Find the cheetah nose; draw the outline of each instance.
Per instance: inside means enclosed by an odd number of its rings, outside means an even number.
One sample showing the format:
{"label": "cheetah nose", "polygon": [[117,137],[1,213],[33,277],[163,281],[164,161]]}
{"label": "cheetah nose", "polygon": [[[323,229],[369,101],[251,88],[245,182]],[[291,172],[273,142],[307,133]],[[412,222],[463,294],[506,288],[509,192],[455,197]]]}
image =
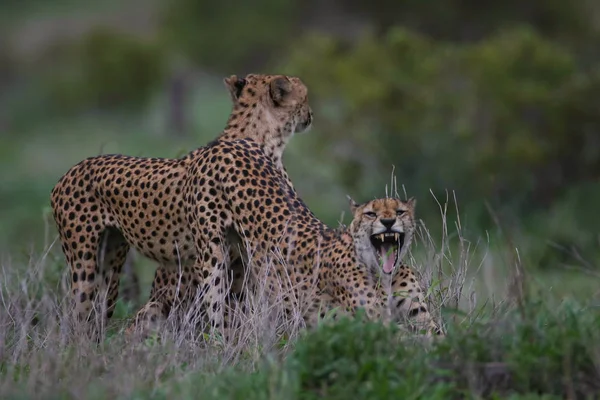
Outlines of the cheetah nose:
{"label": "cheetah nose", "polygon": [[395,219],[380,219],[381,222],[387,229],[391,229],[395,222]]}

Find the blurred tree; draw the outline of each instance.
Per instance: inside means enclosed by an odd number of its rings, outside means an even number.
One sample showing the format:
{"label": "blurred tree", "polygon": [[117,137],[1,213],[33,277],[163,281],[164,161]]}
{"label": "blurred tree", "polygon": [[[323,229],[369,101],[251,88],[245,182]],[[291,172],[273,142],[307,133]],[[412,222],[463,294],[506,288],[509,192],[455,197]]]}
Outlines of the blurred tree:
{"label": "blurred tree", "polygon": [[594,22],[590,15],[590,2],[583,0],[568,2],[557,0],[533,0],[526,2],[516,0],[483,2],[475,0],[452,0],[434,3],[430,1],[408,0],[378,0],[367,2],[356,0],[347,0],[347,6],[350,10],[367,16],[378,29],[380,33],[385,34],[389,28],[400,25],[438,39],[458,41],[471,41],[483,39],[501,29],[526,24],[546,36],[567,39],[581,38],[583,36],[589,36],[590,32],[595,29]]}
{"label": "blurred tree", "polygon": [[144,41],[136,37],[105,28],[98,27],[93,29],[74,45],[65,45],[68,50],[59,67],[53,68],[47,77],[50,99],[55,106],[63,111],[79,111],[92,108],[100,110],[136,110],[145,105],[152,94],[163,83],[166,65],[164,53],[157,44]]}
{"label": "blurred tree", "polygon": [[0,32],[0,92],[4,88],[10,84],[17,74],[17,70],[18,70],[15,59],[13,54],[13,50],[10,45],[5,38],[5,36]]}
{"label": "blurred tree", "polygon": [[15,82],[18,76],[18,65],[13,54],[13,50],[0,30],[0,134],[1,134],[9,130],[9,118],[6,104],[8,101],[6,93]]}
{"label": "blurred tree", "polygon": [[[441,196],[446,188],[458,191],[460,204],[479,215],[479,223],[489,224],[483,201],[488,201],[501,212],[507,211],[514,215],[548,207],[567,193],[569,186],[600,177],[600,116],[597,96],[599,77],[598,69],[581,69],[573,52],[525,27],[514,27],[472,44],[457,44],[429,39],[401,28],[392,28],[384,36],[368,35],[353,45],[328,36],[314,35],[303,39],[294,47],[285,70],[303,77],[310,88],[315,108],[336,111],[321,115],[319,123],[328,139],[319,145],[320,156],[329,157],[341,180],[354,192],[372,193],[373,176],[388,174],[390,165],[395,165],[399,174],[417,196],[425,197],[430,187]],[[345,143],[343,152],[336,151],[340,142]]]}
{"label": "blurred tree", "polygon": [[143,105],[157,87],[162,83],[164,63],[161,51],[155,44],[145,42],[132,36],[98,28],[87,34],[81,45],[82,79],[86,84],[89,98],[94,99],[99,108]]}
{"label": "blurred tree", "polygon": [[173,52],[182,52],[198,65],[210,70],[223,71],[232,71],[264,64],[266,60],[281,49],[292,36],[297,27],[296,18],[300,2],[292,0],[265,0],[243,1],[228,0],[222,1],[198,0],[172,0],[165,3],[162,31],[164,41]]}

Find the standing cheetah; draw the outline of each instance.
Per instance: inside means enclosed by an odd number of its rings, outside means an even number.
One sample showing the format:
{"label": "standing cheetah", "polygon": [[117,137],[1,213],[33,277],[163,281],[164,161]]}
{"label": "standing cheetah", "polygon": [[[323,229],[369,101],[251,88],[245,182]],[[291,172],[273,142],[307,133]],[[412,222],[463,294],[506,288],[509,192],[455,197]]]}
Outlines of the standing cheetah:
{"label": "standing cheetah", "polygon": [[[180,267],[186,272],[197,259],[194,236],[186,217],[186,200],[183,191],[189,169],[196,157],[206,155],[204,148],[200,148],[179,159],[133,157],[122,155],[104,155],[88,158],[78,163],[62,176],[51,192],[51,203],[62,246],[72,277],[72,297],[75,302],[75,316],[80,320],[87,320],[92,315],[95,295],[105,295],[106,319],[112,316],[118,293],[119,274],[130,247],[160,264],[159,276],[171,281]],[[308,131],[312,122],[312,111],[308,103],[307,88],[299,78],[280,75],[265,75],[249,74],[243,80],[233,76],[225,80],[235,106],[225,128],[216,142],[250,137],[260,151],[279,172],[288,187],[292,186],[282,162],[282,156],[285,146],[294,133]],[[207,187],[204,197],[196,199],[209,208],[221,203],[222,198]],[[194,177],[197,185],[205,185],[214,178],[211,170],[203,177],[200,173]],[[207,161],[219,165],[222,161],[222,156],[214,154]],[[214,143],[205,148],[214,148]]]}

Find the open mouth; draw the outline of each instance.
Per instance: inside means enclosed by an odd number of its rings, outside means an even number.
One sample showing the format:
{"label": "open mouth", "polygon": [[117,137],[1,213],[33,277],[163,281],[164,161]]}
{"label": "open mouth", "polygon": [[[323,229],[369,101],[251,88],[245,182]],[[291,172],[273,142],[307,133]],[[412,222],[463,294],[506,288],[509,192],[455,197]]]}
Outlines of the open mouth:
{"label": "open mouth", "polygon": [[405,235],[404,233],[392,232],[386,232],[373,235],[369,238],[376,251],[379,264],[381,265],[384,273],[389,274],[392,272],[398,260],[398,257],[404,243]]}

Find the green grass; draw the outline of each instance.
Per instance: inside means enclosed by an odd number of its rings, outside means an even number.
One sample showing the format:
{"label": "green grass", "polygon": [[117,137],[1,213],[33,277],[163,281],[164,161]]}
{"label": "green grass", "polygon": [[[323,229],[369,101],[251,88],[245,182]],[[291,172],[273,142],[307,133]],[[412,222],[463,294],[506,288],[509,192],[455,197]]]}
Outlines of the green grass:
{"label": "green grass", "polygon": [[99,399],[113,398],[250,399],[377,399],[400,398],[407,399],[490,398],[590,398],[600,393],[598,368],[600,312],[571,301],[552,308],[540,301],[528,303],[521,309],[511,309],[494,318],[483,318],[467,323],[448,318],[448,336],[443,340],[430,343],[403,336],[397,328],[358,319],[344,319],[334,324],[323,325],[314,331],[304,333],[285,350],[244,348],[242,356],[233,362],[221,354],[227,352],[209,343],[179,342],[164,335],[161,342],[147,341],[137,345],[126,344],[116,335],[108,339],[98,348],[87,344],[63,345],[52,335],[44,335],[35,327],[24,343],[11,343],[10,339],[1,344],[5,350],[0,369],[0,395],[5,399],[30,397],[60,399],[80,398]]}

